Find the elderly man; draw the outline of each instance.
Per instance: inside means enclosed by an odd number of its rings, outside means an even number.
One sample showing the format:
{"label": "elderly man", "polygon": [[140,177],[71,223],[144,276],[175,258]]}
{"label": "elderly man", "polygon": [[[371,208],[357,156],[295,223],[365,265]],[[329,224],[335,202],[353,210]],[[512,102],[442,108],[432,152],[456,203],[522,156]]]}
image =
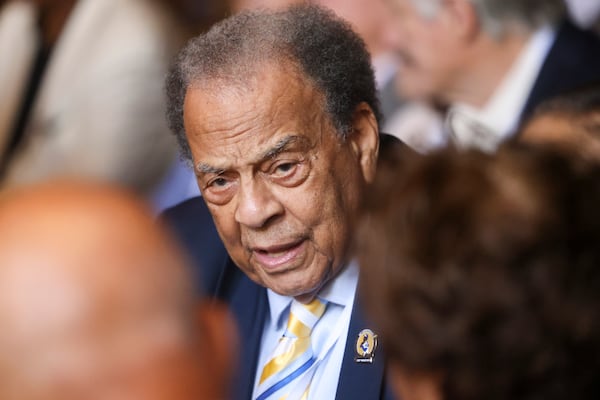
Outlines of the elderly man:
{"label": "elderly man", "polygon": [[[168,79],[169,121],[194,169],[203,199],[194,199],[166,214],[194,255],[216,252],[212,265],[200,259],[203,275],[210,282],[206,289],[231,305],[241,331],[242,343],[241,364],[236,385],[237,399],[318,399],[387,398],[381,350],[362,313],[355,291],[358,279],[358,267],[351,250],[355,217],[366,187],[374,176],[379,151],[378,110],[373,73],[365,46],[348,25],[329,12],[315,6],[297,6],[281,11],[262,11],[237,14],[212,28],[209,32],[191,41],[181,53]],[[229,255],[219,261],[220,249],[211,249],[198,238],[206,222],[206,205]]]}
{"label": "elderly man", "polygon": [[402,60],[400,89],[405,96],[416,98],[434,98],[450,105],[449,120],[452,140],[460,147],[475,146],[492,151],[500,142],[514,133],[521,121],[541,101],[565,91],[600,79],[600,39],[591,33],[580,30],[569,23],[559,23],[565,14],[563,0],[387,0],[397,18],[394,31],[390,36]]}
{"label": "elderly man", "polygon": [[0,372],[0,398],[4,400],[112,400],[116,399],[149,400],[225,399],[232,366],[235,336],[229,317],[221,310],[208,305],[197,307],[189,282],[186,265],[172,239],[156,225],[152,214],[127,195],[109,188],[65,183],[53,183],[3,194],[0,200]]}

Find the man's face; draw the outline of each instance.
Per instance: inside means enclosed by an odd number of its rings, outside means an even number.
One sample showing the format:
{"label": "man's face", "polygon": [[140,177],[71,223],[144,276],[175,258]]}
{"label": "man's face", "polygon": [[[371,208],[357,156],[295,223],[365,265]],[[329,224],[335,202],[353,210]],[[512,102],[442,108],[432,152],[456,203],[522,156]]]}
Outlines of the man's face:
{"label": "man's face", "polygon": [[323,96],[311,83],[289,66],[267,62],[248,87],[228,86],[214,82],[190,87],[185,100],[184,115],[186,133],[192,152],[200,190],[214,218],[217,228],[232,259],[252,280],[281,294],[302,298],[310,298],[330,279],[338,273],[347,260],[353,221],[365,180],[373,172],[362,164],[366,153],[374,159],[377,151],[376,124],[373,144],[365,146],[365,129],[356,129],[345,142],[339,138],[326,112]]}
{"label": "man's face", "polygon": [[433,10],[431,16],[424,16],[415,7],[412,0],[387,0],[393,19],[391,28],[387,36],[390,47],[394,48],[400,59],[400,67],[398,83],[398,89],[406,97],[416,99],[444,98],[451,89],[456,77],[457,68],[461,61],[461,54],[451,25],[454,21],[442,4],[438,10]]}

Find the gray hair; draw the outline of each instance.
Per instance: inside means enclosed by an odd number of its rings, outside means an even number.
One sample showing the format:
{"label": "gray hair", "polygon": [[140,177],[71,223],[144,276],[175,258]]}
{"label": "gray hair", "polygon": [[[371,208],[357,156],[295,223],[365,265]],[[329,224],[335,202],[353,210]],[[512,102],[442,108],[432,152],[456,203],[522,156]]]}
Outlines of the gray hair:
{"label": "gray hair", "polygon": [[[565,15],[565,5],[563,0],[466,0],[471,3],[475,9],[484,30],[495,37],[499,37],[509,29],[516,27],[528,30],[533,30],[547,23],[554,23]],[[442,4],[442,0],[410,0],[424,17],[430,18],[434,16]]]}
{"label": "gray hair", "polygon": [[236,14],[213,26],[208,32],[190,40],[177,57],[166,80],[167,107],[167,118],[171,129],[178,139],[183,157],[191,161],[191,151],[185,135],[183,119],[183,105],[188,86],[202,82],[246,86],[267,61],[293,65],[309,83],[313,84],[324,94],[326,110],[341,138],[345,138],[352,128],[352,116],[359,103],[366,102],[372,109],[378,121],[380,116],[374,77],[369,54],[363,41],[346,23],[331,12],[317,6],[299,5],[280,11],[249,11]]}

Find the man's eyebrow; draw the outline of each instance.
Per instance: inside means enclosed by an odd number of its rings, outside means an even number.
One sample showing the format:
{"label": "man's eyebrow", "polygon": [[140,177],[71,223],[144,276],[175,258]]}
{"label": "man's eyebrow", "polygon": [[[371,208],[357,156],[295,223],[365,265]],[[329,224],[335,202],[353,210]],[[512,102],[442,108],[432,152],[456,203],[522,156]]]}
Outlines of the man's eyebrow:
{"label": "man's eyebrow", "polygon": [[[272,147],[262,154],[257,161],[258,162],[265,160],[274,158],[278,155],[288,150],[290,146],[299,143],[308,145],[310,142],[305,136],[291,135],[285,137],[280,140]],[[226,169],[213,166],[200,162],[196,166],[196,173],[220,175],[225,173]]]}
{"label": "man's eyebrow", "polygon": [[280,140],[271,148],[262,154],[261,160],[271,159],[275,157],[288,149],[292,145],[298,143],[306,144],[309,142],[307,138],[303,136],[291,135],[285,137]]}
{"label": "man's eyebrow", "polygon": [[226,171],[222,168],[218,168],[204,163],[198,163],[196,166],[196,172],[202,173],[205,174],[211,174],[220,175],[224,173]]}

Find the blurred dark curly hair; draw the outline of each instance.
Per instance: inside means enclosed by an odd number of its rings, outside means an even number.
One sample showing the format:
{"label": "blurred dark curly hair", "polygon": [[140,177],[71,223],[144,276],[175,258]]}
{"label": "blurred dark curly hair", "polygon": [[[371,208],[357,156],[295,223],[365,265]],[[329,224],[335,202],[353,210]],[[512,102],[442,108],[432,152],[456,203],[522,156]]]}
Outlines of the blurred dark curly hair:
{"label": "blurred dark curly hair", "polygon": [[191,160],[191,153],[185,135],[183,119],[183,105],[188,86],[200,83],[212,82],[211,90],[233,85],[245,86],[269,62],[293,65],[301,75],[290,75],[290,79],[306,78],[324,94],[327,110],[335,127],[343,138],[351,129],[352,115],[359,103],[366,102],[372,109],[378,121],[380,116],[373,71],[369,54],[363,41],[348,24],[329,11],[314,5],[298,5],[279,11],[249,11],[236,14],[213,26],[208,32],[189,41],[177,57],[166,79],[167,117],[171,129],[178,139],[184,158]]}
{"label": "blurred dark curly hair", "polygon": [[392,361],[410,373],[430,373],[440,378],[439,387],[443,400],[523,400],[600,399],[600,182],[600,168],[546,149],[534,149],[511,143],[495,156],[473,151],[461,155],[450,149],[422,158],[388,157],[365,204],[365,212],[356,244],[361,266],[361,288],[373,317],[379,325],[387,351]]}

